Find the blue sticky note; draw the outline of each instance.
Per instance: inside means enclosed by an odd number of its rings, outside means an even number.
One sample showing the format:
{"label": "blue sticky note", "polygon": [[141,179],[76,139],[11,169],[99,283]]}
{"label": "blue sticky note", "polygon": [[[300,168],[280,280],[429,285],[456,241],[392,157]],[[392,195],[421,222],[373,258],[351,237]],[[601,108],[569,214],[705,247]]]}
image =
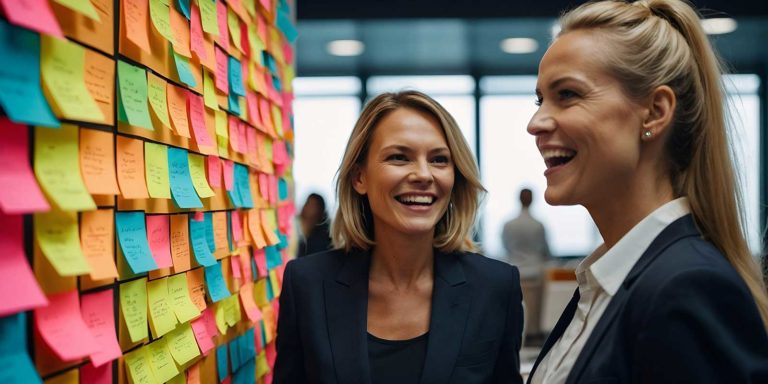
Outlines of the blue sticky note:
{"label": "blue sticky note", "polygon": [[195,258],[199,264],[208,267],[218,264],[217,263],[209,248],[206,233],[206,228],[205,221],[197,221],[190,217],[189,222],[190,240],[192,244],[193,251]]}
{"label": "blue sticky note", "polygon": [[228,56],[228,63],[229,83],[230,91],[240,96],[245,96],[245,91],[243,79],[242,74],[242,67],[240,61],[231,56]]}
{"label": "blue sticky note", "polygon": [[265,246],[266,262],[267,270],[271,270],[281,265],[282,263],[282,259],[279,251],[276,246]]}
{"label": "blue sticky note", "polygon": [[196,87],[196,82],[191,70],[190,66],[189,59],[185,57],[178,54],[171,48],[179,78],[181,82],[182,82],[190,87]]}
{"label": "blue sticky note", "polygon": [[119,242],[123,255],[128,263],[133,273],[141,273],[159,269],[152,256],[147,237],[146,225],[144,212],[115,212],[116,228]]}
{"label": "blue sticky note", "polygon": [[22,312],[16,314],[0,318],[0,360],[5,366],[1,375],[4,383],[23,383],[38,384],[42,383],[41,379],[31,361],[26,347],[27,343],[26,318],[26,314]]}
{"label": "blue sticky note", "polygon": [[273,85],[273,89],[274,87],[276,91],[281,92],[282,90],[282,84],[277,74],[270,77],[272,77]]}
{"label": "blue sticky note", "polygon": [[227,194],[229,198],[233,205],[237,208],[242,208],[243,206],[242,200],[240,196],[240,191],[238,187],[237,189],[236,179],[233,180],[235,180],[235,184],[232,191],[227,190]]}
{"label": "blue sticky note", "polygon": [[236,115],[241,116],[241,111],[238,97],[234,92],[230,91],[228,97],[228,107],[231,113],[236,114]]}
{"label": "blue sticky note", "polygon": [[258,322],[259,329],[261,336],[259,340],[260,348],[258,349],[263,349],[266,345],[265,343],[266,339],[265,324],[263,319]]}
{"label": "blue sticky note", "polygon": [[190,6],[190,0],[177,0],[176,2],[177,8],[188,20],[191,19]]}
{"label": "blue sticky note", "polygon": [[215,252],[216,246],[214,237],[214,233],[213,220],[212,212],[205,212],[204,215],[205,231],[206,239],[210,252]]}
{"label": "blue sticky note", "polygon": [[247,360],[255,359],[256,355],[255,342],[255,328],[249,328],[246,332],[242,337],[243,341],[242,346],[244,351],[240,354]]}
{"label": "blue sticky note", "polygon": [[293,24],[288,13],[285,9],[279,8],[277,14],[277,18],[276,23],[280,31],[282,31],[287,40],[292,43],[297,39],[298,33],[295,26]]}
{"label": "blue sticky note", "polygon": [[230,360],[233,372],[239,369],[241,365],[240,353],[239,352],[240,337],[233,340],[229,345],[230,355]]}
{"label": "blue sticky note", "polygon": [[217,369],[219,382],[223,382],[228,375],[228,366],[227,347],[226,343],[216,348],[218,349],[216,350],[217,364]]}
{"label": "blue sticky note", "polygon": [[180,208],[202,208],[203,205],[193,186],[188,163],[188,153],[186,150],[173,147],[168,147],[169,176],[170,180],[171,194],[176,205]]}
{"label": "blue sticky note", "polygon": [[256,281],[258,278],[258,271],[255,260],[254,258],[251,258],[251,267],[253,279],[253,281]]}
{"label": "blue sticky note", "polygon": [[235,188],[238,189],[241,201],[241,206],[245,208],[253,208],[254,206],[250,186],[248,175],[248,170],[245,166],[236,163],[234,166],[234,176]]}
{"label": "blue sticky note", "polygon": [[270,275],[267,275],[266,280],[267,278],[266,285],[267,290],[266,288],[267,301],[271,302],[274,298],[274,293],[272,288],[272,284],[270,282]]}
{"label": "blue sticky note", "polygon": [[40,75],[40,41],[39,34],[0,21],[0,55],[3,59],[3,68],[0,72],[0,103],[9,119],[17,123],[43,126],[48,127],[59,127],[60,123],[54,115],[42,91]]}
{"label": "blue sticky note", "polygon": [[278,249],[278,250],[282,250],[288,247],[289,244],[288,237],[278,231],[275,231],[278,237],[280,242],[276,245]]}
{"label": "blue sticky note", "polygon": [[230,296],[231,295],[226,285],[220,263],[216,262],[214,265],[204,267],[204,272],[207,289],[211,299],[213,302],[217,302]]}
{"label": "blue sticky note", "polygon": [[247,361],[238,371],[234,372],[234,376],[232,384],[255,384],[256,364],[255,359]]}
{"label": "blue sticky note", "polygon": [[279,178],[278,183],[278,199],[282,201],[287,199],[288,197],[288,184],[286,180],[282,178]]}

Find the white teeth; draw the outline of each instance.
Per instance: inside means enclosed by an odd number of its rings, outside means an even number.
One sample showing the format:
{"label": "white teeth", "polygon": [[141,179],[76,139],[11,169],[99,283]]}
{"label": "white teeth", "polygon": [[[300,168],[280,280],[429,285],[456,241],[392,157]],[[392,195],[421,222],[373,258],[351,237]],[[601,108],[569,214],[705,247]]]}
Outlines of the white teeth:
{"label": "white teeth", "polygon": [[576,151],[564,149],[546,149],[540,151],[544,159],[547,160],[557,157],[572,157],[576,155]]}
{"label": "white teeth", "polygon": [[431,196],[415,195],[406,195],[404,196],[400,196],[399,199],[402,202],[406,203],[410,203],[431,204],[435,198]]}

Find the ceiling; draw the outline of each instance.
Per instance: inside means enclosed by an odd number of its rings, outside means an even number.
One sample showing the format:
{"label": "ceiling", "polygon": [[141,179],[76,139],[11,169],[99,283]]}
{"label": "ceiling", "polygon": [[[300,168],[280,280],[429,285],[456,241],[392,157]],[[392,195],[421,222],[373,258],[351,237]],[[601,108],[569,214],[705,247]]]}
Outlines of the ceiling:
{"label": "ceiling", "polygon": [[[299,37],[296,44],[297,76],[339,75],[466,74],[535,74],[538,63],[551,39],[553,26],[560,11],[580,2],[542,0],[522,6],[520,1],[460,0],[451,1],[423,0],[363,0],[354,2],[338,0],[306,0],[297,2]],[[713,36],[712,40],[726,61],[738,72],[763,72],[768,66],[768,50],[764,49],[768,37],[768,1],[706,0],[695,3],[706,8],[704,15],[728,15],[737,18],[739,29],[729,34]],[[364,54],[356,57],[336,57],[327,53],[326,46],[330,41],[339,39],[358,39],[365,44]],[[531,37],[539,42],[539,49],[534,53],[513,55],[502,52],[499,47],[500,42],[506,37]]]}

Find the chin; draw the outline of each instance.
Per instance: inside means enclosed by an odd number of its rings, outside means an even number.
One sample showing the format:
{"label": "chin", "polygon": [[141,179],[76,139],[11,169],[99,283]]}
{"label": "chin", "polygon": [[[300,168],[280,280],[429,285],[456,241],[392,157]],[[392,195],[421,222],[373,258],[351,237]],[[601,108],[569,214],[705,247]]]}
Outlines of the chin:
{"label": "chin", "polygon": [[552,187],[547,187],[544,194],[544,199],[549,205],[556,206],[571,205],[575,205],[580,204],[565,192]]}

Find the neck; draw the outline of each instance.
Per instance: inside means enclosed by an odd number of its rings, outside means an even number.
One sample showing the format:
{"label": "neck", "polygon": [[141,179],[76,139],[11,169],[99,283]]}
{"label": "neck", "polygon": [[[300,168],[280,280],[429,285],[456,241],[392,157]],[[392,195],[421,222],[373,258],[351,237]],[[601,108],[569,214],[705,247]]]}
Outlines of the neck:
{"label": "neck", "polygon": [[370,280],[392,284],[396,288],[408,288],[414,286],[420,279],[427,278],[432,279],[434,254],[432,242],[433,238],[432,234],[425,236],[408,237],[402,236],[380,236],[377,230],[376,245],[371,252]]}

